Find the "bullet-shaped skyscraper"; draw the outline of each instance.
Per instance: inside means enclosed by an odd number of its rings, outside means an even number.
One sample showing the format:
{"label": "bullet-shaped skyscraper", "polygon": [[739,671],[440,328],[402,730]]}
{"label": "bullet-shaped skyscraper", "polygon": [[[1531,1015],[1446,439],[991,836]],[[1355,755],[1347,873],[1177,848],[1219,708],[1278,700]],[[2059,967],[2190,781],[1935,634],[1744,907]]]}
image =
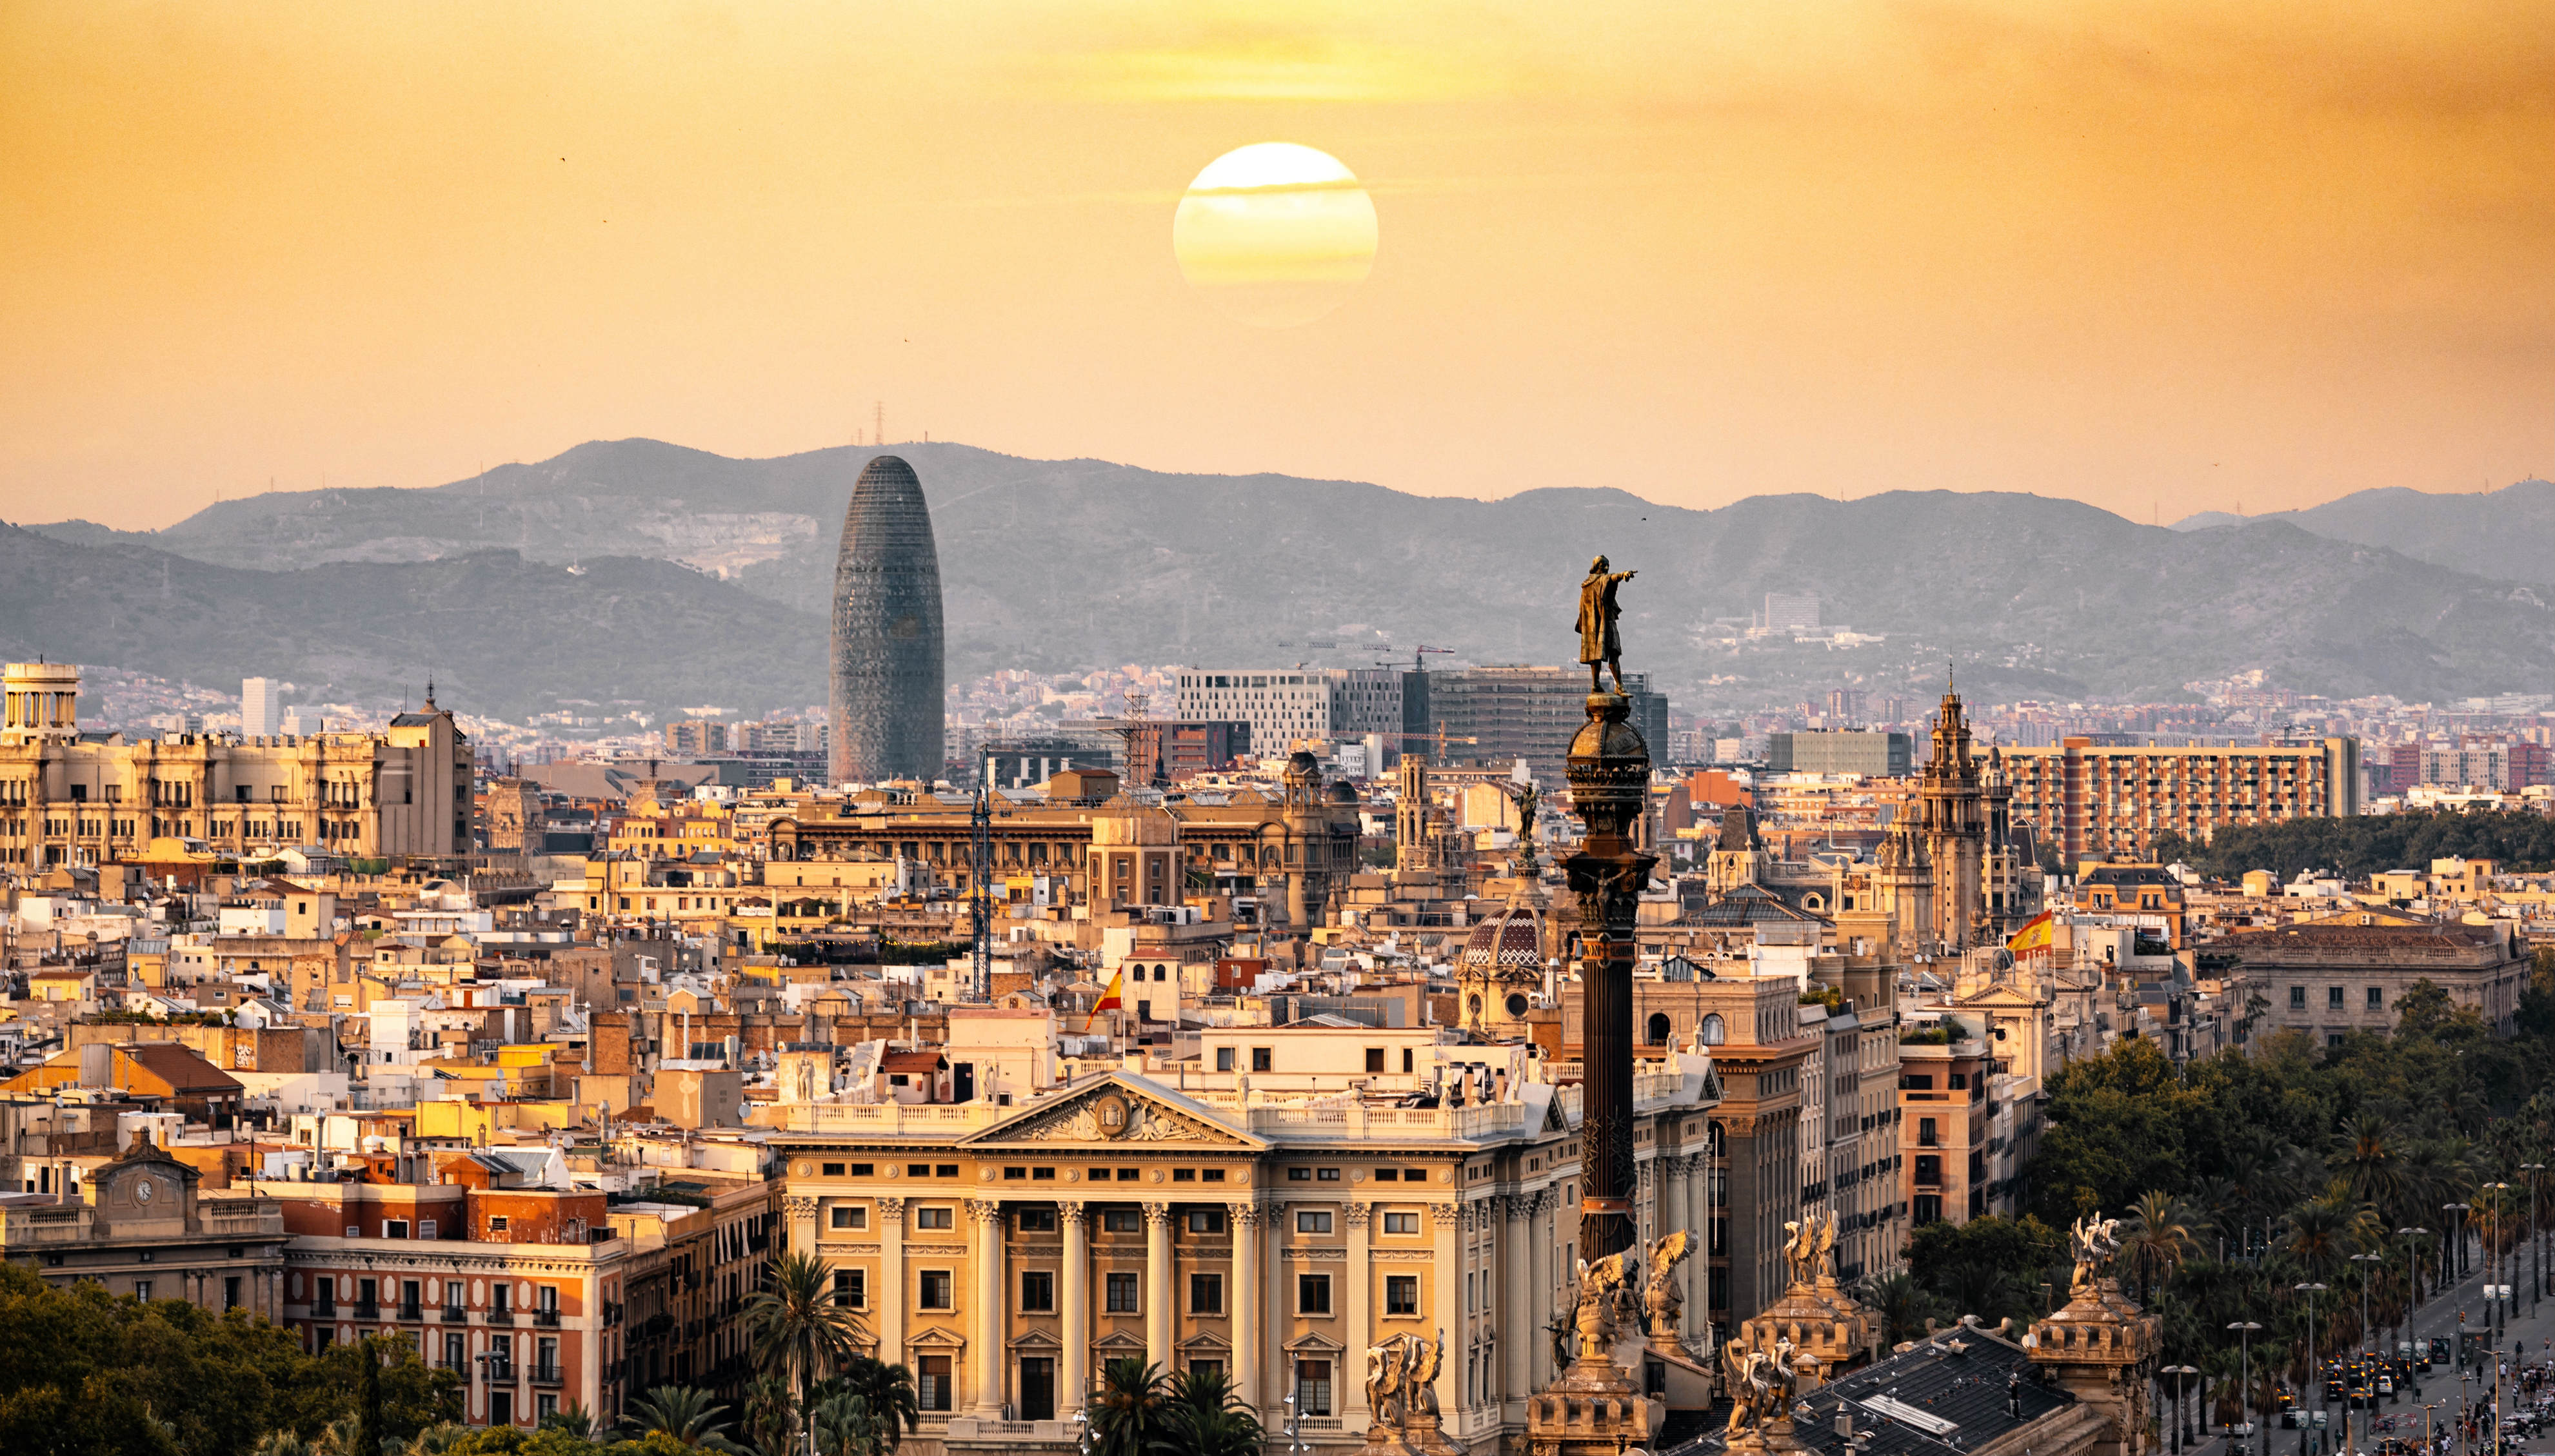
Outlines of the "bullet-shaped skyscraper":
{"label": "bullet-shaped skyscraper", "polygon": [[938,778],[943,764],[943,615],[935,546],[927,505],[914,469],[898,456],[882,455],[871,460],[856,481],[844,522],[836,569],[830,655],[831,776],[836,783]]}

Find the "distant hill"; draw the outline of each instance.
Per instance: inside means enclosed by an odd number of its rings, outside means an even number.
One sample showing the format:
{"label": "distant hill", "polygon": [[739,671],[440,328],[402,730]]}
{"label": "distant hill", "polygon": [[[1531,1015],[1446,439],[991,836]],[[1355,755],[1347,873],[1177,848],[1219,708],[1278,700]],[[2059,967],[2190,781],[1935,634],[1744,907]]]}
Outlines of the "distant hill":
{"label": "distant hill", "polygon": [[2279,520],[2335,540],[2387,547],[2418,559],[2482,575],[2537,584],[2555,584],[2555,483],[2531,478],[2492,492],[2444,495],[2394,487],[2362,491],[2310,509],[2247,518],[2220,512],[2204,512],[2174,524],[2175,531],[2207,530],[2234,524]]}
{"label": "distant hill", "polygon": [[[2534,590],[2262,518],[2191,533],[2147,527],[2077,502],[2010,493],[1890,492],[1846,503],[1809,495],[1754,497],[1708,513],[1654,505],[1612,487],[1541,489],[1495,502],[1419,497],[1355,482],[1172,474],[1091,460],[1037,461],[937,442],[892,447],[916,465],[933,506],[957,676],[1007,665],[1051,669],[1130,662],[1363,662],[1424,642],[1477,662],[1567,662],[1576,582],[1595,551],[1642,574],[1625,590],[1627,656],[1685,703],[1769,701],[1862,674],[1875,685],[1929,689],[1953,658],[1967,686],[1998,695],[2175,697],[2184,681],[2261,666],[2290,686],[2342,694],[2387,691],[2414,698],[2555,685],[2555,620]],[[65,550],[147,550],[310,581],[443,579],[466,558],[541,604],[517,620],[518,664],[498,652],[484,666],[491,701],[541,701],[552,667],[580,657],[575,633],[663,610],[693,627],[624,667],[618,697],[659,697],[655,678],[735,685],[669,693],[747,708],[821,700],[822,623],[843,505],[866,452],[837,448],[769,460],[735,460],[645,439],[584,444],[552,460],[431,489],[279,493],[219,504],[161,533],[123,534],[75,522],[38,528]],[[1889,637],[1881,647],[1728,651],[1706,624],[1746,616],[1767,591],[1818,591],[1827,621]],[[351,670],[373,639],[349,637],[328,650]],[[364,607],[365,634],[388,634],[389,597]],[[791,690],[748,702],[769,674],[795,673]],[[259,661],[248,633],[222,661]],[[311,651],[334,629],[298,623]],[[437,639],[421,623],[403,662]],[[728,579],[636,558],[680,558]]]}
{"label": "distant hill", "polygon": [[663,713],[678,705],[804,702],[823,668],[823,623],[675,563],[627,557],[598,557],[571,571],[494,548],[427,562],[340,563],[281,572],[247,571],[132,545],[79,546],[0,526],[0,648],[14,661],[39,655],[234,688],[243,675],[275,675],[298,683],[304,701],[370,701],[421,696],[430,676],[445,705],[517,720],[578,698],[596,704],[622,699]]}

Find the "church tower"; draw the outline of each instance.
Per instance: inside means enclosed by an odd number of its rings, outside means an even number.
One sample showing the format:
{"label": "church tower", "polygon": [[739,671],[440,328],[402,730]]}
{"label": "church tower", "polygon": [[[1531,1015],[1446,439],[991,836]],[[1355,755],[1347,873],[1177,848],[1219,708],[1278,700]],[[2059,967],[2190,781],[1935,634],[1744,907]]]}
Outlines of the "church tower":
{"label": "church tower", "polygon": [[1428,760],[1424,754],[1404,752],[1399,761],[1396,815],[1396,872],[1398,876],[1434,869],[1434,824],[1428,778]]}
{"label": "church tower", "polygon": [[1986,907],[1984,898],[1989,831],[1986,796],[1979,762],[1971,756],[1971,733],[1962,699],[1948,683],[1932,735],[1932,754],[1919,780],[1917,808],[1918,828],[1934,878],[1931,937],[1945,953],[1957,953],[1978,943]]}
{"label": "church tower", "polygon": [[1764,883],[1769,861],[1755,830],[1752,809],[1744,803],[1730,805],[1725,811],[1716,843],[1707,860],[1706,889],[1716,900],[1744,885]]}

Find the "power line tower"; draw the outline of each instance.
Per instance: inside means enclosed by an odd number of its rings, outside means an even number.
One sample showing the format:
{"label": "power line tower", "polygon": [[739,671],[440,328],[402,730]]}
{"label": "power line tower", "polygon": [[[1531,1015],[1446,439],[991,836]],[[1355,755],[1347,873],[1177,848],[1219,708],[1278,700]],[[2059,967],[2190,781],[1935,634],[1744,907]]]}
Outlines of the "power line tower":
{"label": "power line tower", "polygon": [[979,779],[971,814],[972,850],[970,906],[972,922],[972,984],[978,1004],[990,1003],[991,947],[993,917],[990,884],[993,868],[991,833],[992,757],[988,755],[979,759]]}

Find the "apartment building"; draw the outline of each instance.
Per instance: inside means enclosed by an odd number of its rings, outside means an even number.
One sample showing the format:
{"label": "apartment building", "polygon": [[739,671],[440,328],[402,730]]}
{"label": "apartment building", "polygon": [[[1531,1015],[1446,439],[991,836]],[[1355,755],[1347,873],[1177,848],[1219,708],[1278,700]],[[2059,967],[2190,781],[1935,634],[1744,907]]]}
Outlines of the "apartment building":
{"label": "apartment building", "polygon": [[2262,824],[2308,817],[2353,815],[2362,811],[2358,740],[2334,737],[2315,745],[2145,747],[2095,746],[2090,738],[2070,737],[2054,748],[2008,748],[2000,751],[2010,788],[2012,823],[2029,827],[2067,862],[2096,857],[2148,858],[2154,835],[2167,830],[2203,842],[2222,825]]}

